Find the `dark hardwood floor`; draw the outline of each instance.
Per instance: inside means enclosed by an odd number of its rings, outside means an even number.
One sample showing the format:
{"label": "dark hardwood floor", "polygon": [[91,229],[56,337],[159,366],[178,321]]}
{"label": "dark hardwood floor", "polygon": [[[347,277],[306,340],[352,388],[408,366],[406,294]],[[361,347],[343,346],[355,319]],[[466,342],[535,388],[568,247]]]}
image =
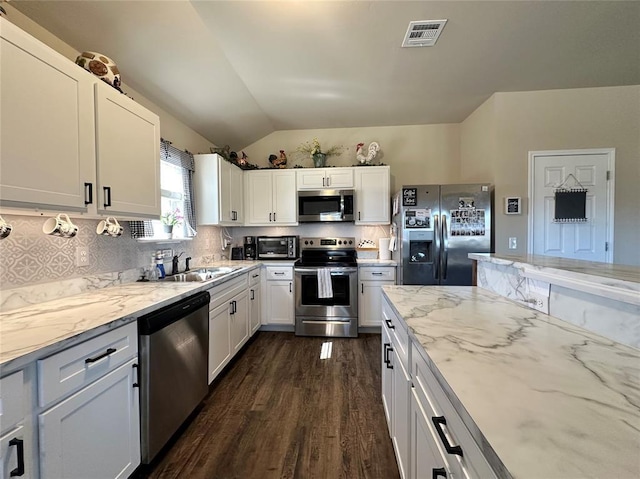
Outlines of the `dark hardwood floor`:
{"label": "dark hardwood floor", "polygon": [[[380,370],[380,335],[361,335],[358,339],[296,337],[291,333],[260,332],[214,385],[202,408],[167,451],[150,466],[139,471],[138,477],[150,478],[231,479],[307,478],[311,479],[358,478],[392,479],[399,477],[381,401]],[[330,359],[320,359],[321,344],[331,341],[332,353]]]}

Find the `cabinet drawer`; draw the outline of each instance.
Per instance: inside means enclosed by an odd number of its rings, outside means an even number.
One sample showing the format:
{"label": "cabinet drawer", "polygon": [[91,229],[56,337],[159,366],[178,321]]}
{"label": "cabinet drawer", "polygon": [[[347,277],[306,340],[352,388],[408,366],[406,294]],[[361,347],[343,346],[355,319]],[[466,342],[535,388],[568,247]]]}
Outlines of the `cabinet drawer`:
{"label": "cabinet drawer", "polygon": [[237,277],[215,286],[209,290],[211,296],[211,300],[209,306],[209,311],[212,311],[241,292],[247,289],[249,282],[249,273],[245,273]]}
{"label": "cabinet drawer", "polygon": [[[424,409],[429,412],[429,423],[437,438],[437,430],[432,420],[433,417],[444,417],[447,425],[440,425],[441,429],[446,431],[449,440],[452,446],[458,445],[462,448],[463,456],[447,454],[447,460],[453,469],[457,465],[465,471],[461,476],[464,477],[488,479],[497,477],[478,446],[475,440],[448,398],[425,360],[422,356],[421,347],[412,342],[413,351],[411,355],[411,374],[417,395]],[[445,446],[440,442],[443,452]]]}
{"label": "cabinet drawer", "polygon": [[293,268],[289,267],[266,267],[266,280],[289,280],[293,279]]}
{"label": "cabinet drawer", "polygon": [[23,371],[19,371],[10,375],[0,379],[0,435],[13,428],[23,419],[25,402],[24,391],[24,378]]}
{"label": "cabinet drawer", "polygon": [[383,325],[387,330],[394,348],[399,359],[403,364],[406,370],[409,370],[409,341],[408,332],[406,328],[406,324],[398,318],[386,300],[383,297],[382,308],[382,317]]}
{"label": "cabinet drawer", "polygon": [[359,270],[359,279],[363,281],[365,280],[368,281],[395,281],[395,268],[385,267],[360,267]]}
{"label": "cabinet drawer", "polygon": [[249,284],[250,286],[254,286],[260,283],[261,278],[262,274],[261,268],[256,268],[256,269],[249,271]]}
{"label": "cabinet drawer", "polygon": [[137,323],[133,322],[65,350],[37,362],[39,390],[39,405],[43,407],[63,397],[69,393],[91,383],[111,371],[131,358],[138,355]]}

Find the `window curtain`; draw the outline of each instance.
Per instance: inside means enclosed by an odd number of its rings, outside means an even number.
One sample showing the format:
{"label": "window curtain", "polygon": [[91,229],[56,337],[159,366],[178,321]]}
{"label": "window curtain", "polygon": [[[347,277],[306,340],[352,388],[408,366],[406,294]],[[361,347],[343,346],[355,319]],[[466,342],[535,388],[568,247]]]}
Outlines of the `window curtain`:
{"label": "window curtain", "polygon": [[[184,215],[187,222],[188,236],[195,236],[196,232],[195,209],[193,182],[193,177],[195,169],[195,163],[193,155],[189,152],[180,150],[173,146],[170,141],[161,138],[160,151],[160,160],[182,168],[183,172],[183,180],[185,195],[185,210]],[[132,221],[130,224],[132,237],[136,238],[153,237],[153,232],[152,221]]]}

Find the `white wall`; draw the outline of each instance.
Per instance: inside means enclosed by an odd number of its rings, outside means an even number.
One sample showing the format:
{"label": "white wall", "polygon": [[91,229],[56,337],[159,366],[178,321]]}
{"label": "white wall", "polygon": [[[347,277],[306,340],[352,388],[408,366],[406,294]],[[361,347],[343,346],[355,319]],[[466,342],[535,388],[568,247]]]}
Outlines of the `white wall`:
{"label": "white wall", "polygon": [[497,93],[464,121],[461,128],[461,180],[466,181],[476,180],[480,170],[487,171],[495,185],[496,197],[496,252],[513,253],[507,246],[506,237],[517,236],[519,247],[516,253],[524,253],[526,249],[528,201],[524,202],[524,215],[504,215],[502,201],[505,196],[520,196],[527,199],[528,189],[528,152],[534,150],[580,149],[616,147],[614,263],[640,265],[640,254],[637,250],[640,240],[640,210],[637,206],[640,181],[640,86],[632,86],[505,93]]}

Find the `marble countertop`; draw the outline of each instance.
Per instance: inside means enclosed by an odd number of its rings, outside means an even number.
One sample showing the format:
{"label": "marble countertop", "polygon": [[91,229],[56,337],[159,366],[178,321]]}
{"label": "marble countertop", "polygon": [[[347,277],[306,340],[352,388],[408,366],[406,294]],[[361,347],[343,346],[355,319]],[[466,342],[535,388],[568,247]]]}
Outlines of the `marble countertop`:
{"label": "marble countertop", "polygon": [[226,266],[239,267],[236,271],[211,280],[200,282],[135,282],[99,289],[76,295],[32,305],[0,313],[0,368],[5,372],[20,368],[37,358],[45,356],[56,350],[82,340],[101,334],[107,330],[135,320],[138,317],[231,279],[260,266],[261,262],[241,261],[221,261],[206,267]]}
{"label": "marble countertop", "polygon": [[640,267],[624,265],[584,261],[538,255],[513,256],[490,253],[469,253],[469,259],[505,266],[510,266],[521,270],[524,277],[549,283],[633,304],[640,305]]}
{"label": "marble countertop", "polygon": [[410,333],[423,348],[432,362],[438,379],[490,462],[499,460],[497,471],[503,466],[516,478],[640,477],[640,351],[603,338],[560,320],[521,306],[503,297],[477,287],[385,286],[383,290],[397,312],[407,323]]}

